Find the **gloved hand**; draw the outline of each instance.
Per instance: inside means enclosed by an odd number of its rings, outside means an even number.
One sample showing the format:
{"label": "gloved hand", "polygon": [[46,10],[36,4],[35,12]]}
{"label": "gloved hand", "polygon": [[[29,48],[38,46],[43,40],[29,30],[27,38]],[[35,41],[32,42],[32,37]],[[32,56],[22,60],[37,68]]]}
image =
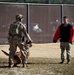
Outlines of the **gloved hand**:
{"label": "gloved hand", "polygon": [[29,46],[32,47],[32,41],[30,40],[26,40],[26,44],[27,44],[31,45]]}
{"label": "gloved hand", "polygon": [[72,44],[72,42],[68,42],[71,44]]}
{"label": "gloved hand", "polygon": [[58,42],[54,40],[53,40],[54,43]]}
{"label": "gloved hand", "polygon": [[27,45],[28,44],[30,44],[34,41],[30,40],[26,40]]}

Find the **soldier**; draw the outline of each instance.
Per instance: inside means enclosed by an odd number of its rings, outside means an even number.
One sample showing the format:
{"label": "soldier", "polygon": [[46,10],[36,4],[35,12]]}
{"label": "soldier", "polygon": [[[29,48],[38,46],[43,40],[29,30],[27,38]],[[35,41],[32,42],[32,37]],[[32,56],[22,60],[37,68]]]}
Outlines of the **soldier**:
{"label": "soldier", "polygon": [[70,53],[70,44],[71,42],[71,45],[74,40],[74,28],[69,22],[67,17],[65,15],[63,18],[64,23],[61,24],[58,28],[53,38],[53,42],[55,42],[56,43],[58,39],[60,39],[60,43],[61,53],[61,58],[62,62],[61,60],[60,64],[63,64],[65,59],[64,53],[66,48],[67,60],[67,64],[68,64],[71,58]]}
{"label": "soldier", "polygon": [[[31,38],[30,38],[29,34],[26,32],[26,27],[23,25],[22,21],[23,21],[24,18],[22,14],[16,15],[16,21],[14,22],[10,25],[10,28],[9,28],[9,37],[8,37],[8,42],[9,42],[10,47],[9,50],[10,52],[9,52],[9,65],[7,66],[12,67],[12,64],[13,64],[13,58],[17,48],[17,45],[20,48],[20,50],[23,53],[22,62],[24,68],[24,63],[25,63],[25,54],[27,54],[27,51],[25,50],[24,43],[22,42],[22,34],[24,34],[24,36],[25,36],[26,40],[29,40],[30,42],[32,42]],[[24,53],[26,53],[24,54]]]}

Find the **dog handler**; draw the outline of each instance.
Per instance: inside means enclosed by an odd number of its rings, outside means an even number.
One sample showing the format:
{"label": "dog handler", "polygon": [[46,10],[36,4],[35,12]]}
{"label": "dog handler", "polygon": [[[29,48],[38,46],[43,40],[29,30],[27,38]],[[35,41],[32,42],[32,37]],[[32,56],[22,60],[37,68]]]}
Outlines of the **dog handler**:
{"label": "dog handler", "polygon": [[17,16],[16,14],[16,21],[14,22],[10,25],[8,35],[9,33],[8,40],[10,46],[9,51],[10,51],[9,54],[9,65],[7,66],[12,67],[13,62],[13,58],[15,54],[17,47],[17,45],[20,49],[21,53],[23,53],[22,62],[24,68],[25,58],[26,57],[24,53],[28,54],[27,53],[27,51],[25,51],[24,43],[22,43],[22,35],[23,33],[27,40],[28,40],[32,42],[32,41],[29,35],[26,31],[26,27],[24,26],[22,22],[24,18],[22,14],[18,14]]}
{"label": "dog handler", "polygon": [[53,38],[53,42],[55,43],[59,40],[57,39],[60,39],[60,43],[61,53],[61,58],[62,62],[61,60],[60,64],[63,64],[65,59],[64,53],[66,48],[67,60],[67,65],[69,63],[71,58],[70,53],[70,43],[71,45],[73,41],[74,43],[74,27],[70,24],[69,23],[68,19],[65,15],[63,18],[63,22],[65,22],[61,24],[58,28]]}

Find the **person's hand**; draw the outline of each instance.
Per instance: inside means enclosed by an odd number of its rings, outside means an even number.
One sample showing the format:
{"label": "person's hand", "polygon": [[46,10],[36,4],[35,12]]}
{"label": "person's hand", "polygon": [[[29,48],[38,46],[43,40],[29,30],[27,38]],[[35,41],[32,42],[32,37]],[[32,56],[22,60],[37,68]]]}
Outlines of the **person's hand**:
{"label": "person's hand", "polygon": [[72,42],[68,42],[71,44],[72,44]]}
{"label": "person's hand", "polygon": [[33,43],[33,40],[29,40],[30,43]]}
{"label": "person's hand", "polygon": [[31,40],[26,40],[27,45],[28,44],[33,43],[33,41]]}
{"label": "person's hand", "polygon": [[58,41],[53,40],[53,43],[56,43]]}
{"label": "person's hand", "polygon": [[32,40],[26,40],[26,44],[29,44],[31,48],[32,46]]}

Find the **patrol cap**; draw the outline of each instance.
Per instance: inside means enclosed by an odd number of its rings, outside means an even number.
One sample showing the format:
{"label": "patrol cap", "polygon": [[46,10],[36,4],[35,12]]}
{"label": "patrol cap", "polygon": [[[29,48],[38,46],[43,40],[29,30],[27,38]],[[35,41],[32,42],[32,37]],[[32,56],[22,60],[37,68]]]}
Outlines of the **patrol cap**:
{"label": "patrol cap", "polygon": [[17,16],[16,14],[16,19],[23,19],[24,18],[22,14],[18,14]]}

